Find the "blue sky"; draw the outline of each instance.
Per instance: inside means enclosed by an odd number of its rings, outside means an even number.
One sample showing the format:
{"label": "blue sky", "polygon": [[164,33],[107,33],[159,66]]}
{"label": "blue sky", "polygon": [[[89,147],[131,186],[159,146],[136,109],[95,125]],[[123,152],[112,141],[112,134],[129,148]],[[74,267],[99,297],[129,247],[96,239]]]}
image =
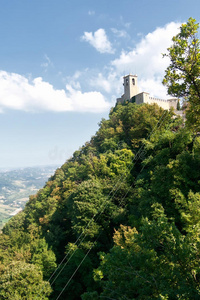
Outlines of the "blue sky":
{"label": "blue sky", "polygon": [[0,156],[0,168],[13,168],[49,164],[62,164],[98,130],[98,124],[102,118],[107,118],[111,106],[115,105],[115,99],[123,94],[122,76],[131,73],[137,74],[141,91],[147,91],[153,96],[166,98],[166,91],[161,83],[168,61],[161,56],[170,45],[172,36],[176,34],[182,22],[186,22],[189,17],[194,17],[199,23],[200,0],[142,0],[138,1],[134,0],[113,1],[79,0],[68,1],[64,0],[0,0],[0,137],[1,141]]}

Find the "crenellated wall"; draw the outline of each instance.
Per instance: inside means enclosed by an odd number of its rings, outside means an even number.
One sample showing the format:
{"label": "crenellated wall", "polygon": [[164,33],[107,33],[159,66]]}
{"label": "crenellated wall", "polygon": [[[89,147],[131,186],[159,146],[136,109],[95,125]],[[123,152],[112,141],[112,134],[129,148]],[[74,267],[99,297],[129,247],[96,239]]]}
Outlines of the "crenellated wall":
{"label": "crenellated wall", "polygon": [[170,104],[168,100],[160,99],[152,97],[149,97],[150,104],[156,103],[157,104],[164,109],[169,110],[170,108]]}
{"label": "crenellated wall", "polygon": [[173,107],[175,111],[177,109],[177,105],[178,99],[175,98],[166,100],[153,97],[149,97],[149,93],[144,92],[140,93],[137,91],[139,91],[137,83],[137,76],[135,75],[126,75],[128,76],[124,76],[124,84],[123,82],[124,88],[124,94],[120,97],[122,98],[117,98],[117,103],[123,103],[124,101],[132,99],[134,96],[135,102],[136,104],[140,104],[145,103],[152,104],[156,103],[157,104],[161,107],[166,110],[168,110],[172,107]]}

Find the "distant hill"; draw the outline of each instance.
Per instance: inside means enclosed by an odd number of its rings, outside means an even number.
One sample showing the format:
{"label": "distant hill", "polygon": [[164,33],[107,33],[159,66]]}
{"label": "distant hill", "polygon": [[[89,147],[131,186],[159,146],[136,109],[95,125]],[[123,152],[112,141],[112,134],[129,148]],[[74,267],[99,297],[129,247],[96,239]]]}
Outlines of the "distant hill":
{"label": "distant hill", "polygon": [[25,204],[28,200],[30,195],[35,194],[39,189],[43,187],[45,183],[54,172],[57,166],[53,165],[54,166],[42,166],[22,168],[10,170],[6,170],[4,169],[0,170],[0,229],[10,217],[14,215],[24,208]]}

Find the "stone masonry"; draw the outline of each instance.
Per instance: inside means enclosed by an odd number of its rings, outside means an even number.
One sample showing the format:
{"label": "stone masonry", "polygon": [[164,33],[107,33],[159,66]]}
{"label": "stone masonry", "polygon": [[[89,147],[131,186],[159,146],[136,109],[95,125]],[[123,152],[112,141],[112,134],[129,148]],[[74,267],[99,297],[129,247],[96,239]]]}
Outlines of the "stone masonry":
{"label": "stone masonry", "polygon": [[124,79],[124,84],[123,82],[124,88],[124,93],[121,97],[117,99],[117,103],[122,103],[127,100],[131,100],[137,104],[146,103],[151,104],[155,103],[159,105],[161,107],[166,110],[169,110],[172,106],[176,111],[177,107],[177,103],[178,99],[175,98],[166,100],[152,97],[147,92],[143,92],[139,93],[139,90],[137,80],[137,76],[135,75],[127,75],[123,77]]}

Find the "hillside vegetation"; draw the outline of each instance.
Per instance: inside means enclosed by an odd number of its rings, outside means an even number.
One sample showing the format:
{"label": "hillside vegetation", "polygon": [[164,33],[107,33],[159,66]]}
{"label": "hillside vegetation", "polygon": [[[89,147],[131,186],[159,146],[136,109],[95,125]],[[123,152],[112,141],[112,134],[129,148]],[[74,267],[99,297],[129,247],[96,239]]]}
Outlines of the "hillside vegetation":
{"label": "hillside vegetation", "polygon": [[200,209],[200,138],[184,127],[182,119],[172,117],[174,113],[165,111],[156,105],[137,105],[132,102],[116,106],[110,113],[109,120],[102,120],[97,134],[67,161],[35,196],[31,196],[23,211],[11,219],[6,225],[0,238],[1,263],[0,290],[1,299],[63,299],[97,299],[101,296],[119,299],[172,299],[194,299],[199,297],[199,239]]}
{"label": "hillside vegetation", "polygon": [[[200,244],[200,140],[198,123],[192,123],[190,117],[185,124],[182,118],[174,116],[173,111],[165,111],[156,105],[143,104],[139,105],[127,101],[123,104],[119,104],[110,111],[109,119],[100,121],[98,132],[62,166],[55,173],[35,196],[31,196],[23,211],[16,215],[6,224],[0,237],[0,299],[18,300],[23,299],[75,299],[89,300],[106,299],[133,300],[166,299],[200,299],[200,267],[199,262]],[[189,118],[193,112],[197,121],[199,116],[194,107],[200,102],[194,92],[199,81],[198,75],[195,84],[191,81],[191,90],[196,104],[189,102]],[[165,83],[173,74],[168,73]],[[192,18],[187,25],[191,25]],[[178,83],[175,88],[178,92]]]}

